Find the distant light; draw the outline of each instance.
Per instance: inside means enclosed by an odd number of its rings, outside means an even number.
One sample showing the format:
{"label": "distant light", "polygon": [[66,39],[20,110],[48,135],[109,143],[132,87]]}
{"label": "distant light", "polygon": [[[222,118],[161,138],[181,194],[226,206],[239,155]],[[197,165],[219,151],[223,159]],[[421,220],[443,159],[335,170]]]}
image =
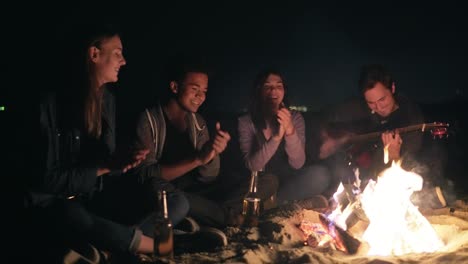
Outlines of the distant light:
{"label": "distant light", "polygon": [[306,112],[308,111],[307,106],[293,106],[295,105],[291,106],[290,105],[289,109],[298,111],[302,112]]}
{"label": "distant light", "polygon": [[5,111],[6,109],[6,107],[4,106],[0,106],[0,111]]}

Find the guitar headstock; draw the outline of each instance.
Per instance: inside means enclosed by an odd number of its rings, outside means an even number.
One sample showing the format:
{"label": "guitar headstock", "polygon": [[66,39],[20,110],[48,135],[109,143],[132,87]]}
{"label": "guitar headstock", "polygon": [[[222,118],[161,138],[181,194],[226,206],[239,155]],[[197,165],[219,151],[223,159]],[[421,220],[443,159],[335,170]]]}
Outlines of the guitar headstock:
{"label": "guitar headstock", "polygon": [[430,128],[430,132],[434,139],[437,137],[439,138],[448,137],[448,129],[449,125],[448,123],[438,122],[432,122],[434,123],[429,123],[424,125]]}

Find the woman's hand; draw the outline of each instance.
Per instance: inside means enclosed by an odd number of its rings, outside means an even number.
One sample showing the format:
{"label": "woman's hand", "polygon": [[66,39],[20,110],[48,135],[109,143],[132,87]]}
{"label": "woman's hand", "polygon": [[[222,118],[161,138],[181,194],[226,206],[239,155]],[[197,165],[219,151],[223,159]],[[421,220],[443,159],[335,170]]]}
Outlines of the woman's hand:
{"label": "woman's hand", "polygon": [[124,173],[133,168],[139,165],[142,161],[146,159],[146,155],[150,152],[146,149],[138,150],[130,152],[119,153],[115,154],[109,163],[101,168],[98,168],[97,176],[100,176],[104,174],[108,173],[112,171],[119,171]]}
{"label": "woman's hand", "polygon": [[281,128],[282,127],[283,127],[285,136],[288,136],[294,133],[295,132],[295,128],[292,121],[291,116],[292,116],[290,112],[287,108],[284,107],[280,109],[279,110],[277,114],[277,120]]}

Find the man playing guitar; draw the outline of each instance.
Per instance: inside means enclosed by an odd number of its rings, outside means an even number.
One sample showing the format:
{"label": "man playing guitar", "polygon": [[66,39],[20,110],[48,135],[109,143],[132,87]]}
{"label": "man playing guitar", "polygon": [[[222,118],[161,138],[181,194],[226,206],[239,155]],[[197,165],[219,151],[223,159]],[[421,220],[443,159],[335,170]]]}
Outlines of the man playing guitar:
{"label": "man playing guitar", "polygon": [[[381,65],[366,65],[362,69],[359,81],[359,87],[364,99],[349,102],[339,106],[327,115],[326,122],[322,125],[321,142],[319,153],[319,159],[324,160],[329,166],[334,175],[336,183],[355,180],[354,169],[359,168],[360,176],[364,183],[371,178],[375,179],[378,174],[386,168],[394,161],[401,160],[403,169],[414,171],[422,176],[427,185],[439,185],[443,177],[444,166],[447,156],[441,144],[423,146],[424,133],[420,133],[425,127],[423,114],[418,106],[407,98],[396,94],[395,83],[390,73]],[[388,148],[388,162],[384,163],[384,156],[383,147]],[[443,126],[433,122],[434,127]]]}

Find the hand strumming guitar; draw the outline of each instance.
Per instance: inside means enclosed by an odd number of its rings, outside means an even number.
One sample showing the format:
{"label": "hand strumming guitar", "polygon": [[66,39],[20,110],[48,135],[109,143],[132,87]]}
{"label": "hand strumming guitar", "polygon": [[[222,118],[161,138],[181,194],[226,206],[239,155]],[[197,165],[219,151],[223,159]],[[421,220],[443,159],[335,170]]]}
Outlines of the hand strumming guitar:
{"label": "hand strumming guitar", "polygon": [[[330,136],[327,132],[323,131],[321,132],[322,143],[320,147],[319,158],[323,159],[327,158],[337,152],[342,146],[346,144],[354,137],[354,133],[343,133],[338,136]],[[393,131],[386,131],[381,134],[381,138],[383,146],[388,146],[389,160],[398,160],[400,157],[400,153],[402,142],[403,142],[400,135],[398,129]]]}
{"label": "hand strumming guitar", "polygon": [[401,137],[400,136],[398,129],[396,130],[383,132],[381,136],[382,141],[383,145],[384,146],[388,148],[388,157],[390,161],[392,160],[396,160],[400,159],[400,154],[401,146],[403,142]]}
{"label": "hand strumming guitar", "polygon": [[402,133],[406,133],[414,131],[419,131],[423,132],[428,131],[432,134],[434,138],[442,138],[448,134],[448,123],[434,122],[432,123],[424,123],[412,125],[405,127],[401,127],[394,130],[380,132],[378,131],[365,134],[357,134],[349,132],[336,127],[325,127],[321,128],[321,141],[319,157],[320,159],[324,159],[332,155],[341,147],[346,144],[353,142],[359,143],[360,142],[369,142],[380,139],[384,146],[388,146],[390,160],[398,160],[401,155],[400,150],[403,142],[401,136]]}

